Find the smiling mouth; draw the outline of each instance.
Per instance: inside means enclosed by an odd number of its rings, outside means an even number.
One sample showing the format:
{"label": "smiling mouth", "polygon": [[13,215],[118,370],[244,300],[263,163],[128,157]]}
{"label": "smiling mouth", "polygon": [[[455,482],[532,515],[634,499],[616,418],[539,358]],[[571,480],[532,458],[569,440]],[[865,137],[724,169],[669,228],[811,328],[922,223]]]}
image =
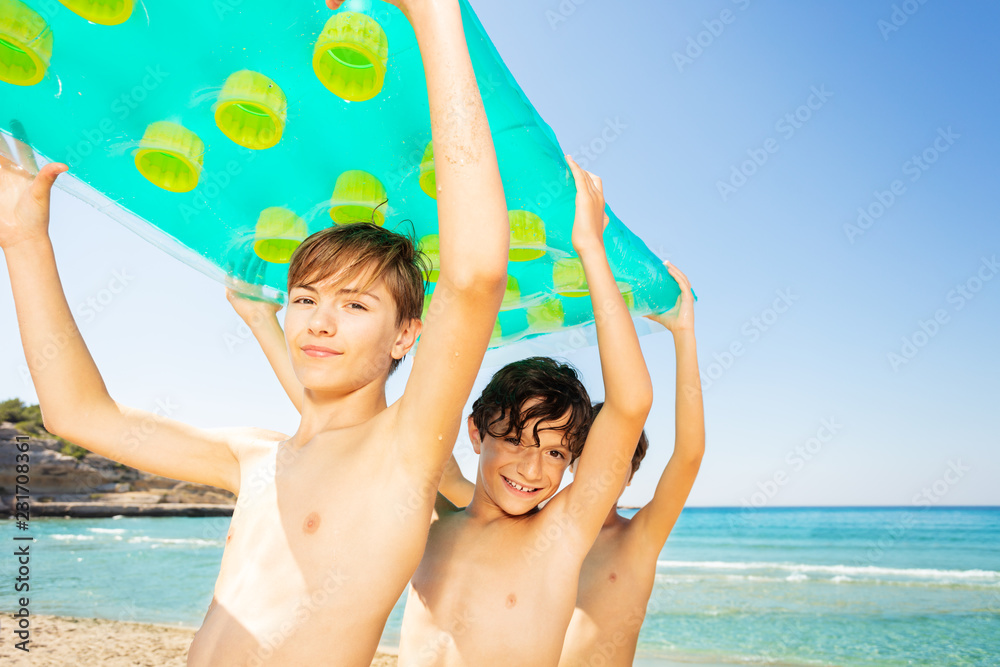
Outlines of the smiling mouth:
{"label": "smiling mouth", "polygon": [[540,488],[536,488],[526,487],[515,483],[511,480],[502,475],[501,475],[508,487],[512,489],[521,493],[528,494],[534,493],[540,490]]}
{"label": "smiling mouth", "polygon": [[320,358],[325,357],[337,356],[342,353],[327,348],[311,347],[308,346],[301,349],[307,356]]}

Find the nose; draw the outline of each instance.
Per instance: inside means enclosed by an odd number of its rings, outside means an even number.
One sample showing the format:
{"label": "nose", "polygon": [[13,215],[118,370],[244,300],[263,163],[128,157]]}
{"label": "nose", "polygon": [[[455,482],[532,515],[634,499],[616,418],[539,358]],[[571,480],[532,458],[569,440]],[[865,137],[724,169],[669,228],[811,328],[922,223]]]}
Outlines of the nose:
{"label": "nose", "polygon": [[335,315],[325,308],[321,306],[315,309],[311,315],[308,324],[310,334],[317,336],[331,336],[335,334],[337,329]]}
{"label": "nose", "polygon": [[542,467],[542,455],[540,447],[535,446],[533,447],[522,447],[521,455],[518,461],[517,470],[525,482],[535,482],[540,480]]}

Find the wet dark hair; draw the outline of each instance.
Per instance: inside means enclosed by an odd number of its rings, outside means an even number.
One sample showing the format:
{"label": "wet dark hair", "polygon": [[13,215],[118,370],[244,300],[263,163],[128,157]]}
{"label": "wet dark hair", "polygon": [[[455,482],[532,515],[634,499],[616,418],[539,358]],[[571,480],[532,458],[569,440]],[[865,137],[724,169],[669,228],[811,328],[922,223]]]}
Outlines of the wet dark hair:
{"label": "wet dark hair", "polygon": [[[647,452],[649,443],[644,429],[643,428],[631,461],[631,472],[629,478],[630,481],[639,468],[641,463]],[[603,401],[594,404],[592,413],[595,418],[604,405]]]}
{"label": "wet dark hair", "polygon": [[[562,442],[571,450],[571,460],[579,456],[583,449],[592,419],[592,411],[589,396],[574,367],[547,357],[531,357],[506,365],[496,373],[473,405],[472,419],[481,436],[487,434],[495,438],[502,438],[514,435],[520,441],[526,422],[538,418],[531,434],[535,445],[540,446],[538,427],[548,422],[546,427],[563,432]],[[525,410],[523,404],[532,399],[539,399],[537,403]]]}

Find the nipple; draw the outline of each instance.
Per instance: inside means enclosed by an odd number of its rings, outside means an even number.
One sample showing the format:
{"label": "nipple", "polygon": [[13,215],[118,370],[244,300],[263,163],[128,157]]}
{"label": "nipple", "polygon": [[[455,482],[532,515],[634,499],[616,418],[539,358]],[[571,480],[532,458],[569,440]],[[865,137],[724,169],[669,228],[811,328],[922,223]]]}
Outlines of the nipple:
{"label": "nipple", "polygon": [[318,513],[314,512],[308,515],[305,520],[303,526],[303,531],[307,534],[315,533],[320,524],[320,517]]}

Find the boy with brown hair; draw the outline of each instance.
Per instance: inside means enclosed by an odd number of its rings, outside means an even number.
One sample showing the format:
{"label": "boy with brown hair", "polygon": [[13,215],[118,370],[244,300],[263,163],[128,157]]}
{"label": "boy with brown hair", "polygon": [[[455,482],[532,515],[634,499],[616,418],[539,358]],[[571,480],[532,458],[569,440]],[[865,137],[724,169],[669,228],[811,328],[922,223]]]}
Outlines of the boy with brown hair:
{"label": "boy with brown hair", "polygon": [[[384,387],[392,367],[409,351],[421,330],[422,276],[416,252],[406,238],[372,227],[333,228],[308,239],[293,257],[285,329],[289,360],[303,389],[301,423],[292,438],[260,429],[205,430],[119,405],[112,398],[77,329],[61,286],[48,229],[50,189],[66,165],[50,164],[38,171],[25,147],[18,166],[10,155],[0,155],[0,243],[6,259],[25,353],[48,430],[121,463],[164,476],[218,486],[238,495],[212,603],[189,651],[188,665],[236,666],[329,664],[369,667],[387,617],[417,565],[423,552],[441,470],[457,434],[461,413],[486,350],[505,287],[510,225],[492,139],[466,46],[458,0],[393,0],[412,23],[425,65],[434,147],[439,156],[437,172],[441,265],[438,302],[423,325],[422,345],[402,398],[388,407]],[[405,504],[415,516],[405,521],[395,509]],[[143,441],[129,445],[130,433],[143,428]],[[57,354],[48,354],[51,341],[59,341]]]}
{"label": "boy with brown hair", "polygon": [[[605,407],[586,430],[590,399],[581,391],[577,406],[563,409],[543,386],[537,394],[519,393],[509,401],[509,409],[495,401],[479,403],[469,420],[469,435],[480,459],[472,501],[462,510],[442,498],[438,503],[424,556],[412,580],[401,629],[400,667],[427,666],[557,665],[573,610],[581,567],[629,472],[632,453],[652,402],[652,387],[632,321],[607,260],[602,239],[606,218],[602,182],[568,159],[577,187],[576,216],[572,234],[573,246],[582,261],[593,304],[606,396]],[[559,492],[562,474],[583,442],[575,483]]]}
{"label": "boy with brown hair", "polygon": [[[593,665],[624,667],[632,665],[639,634],[655,579],[656,562],[693,486],[704,453],[705,439],[703,404],[694,333],[693,297],[687,276],[669,263],[666,267],[682,289],[679,301],[671,311],[649,317],[672,332],[676,351],[675,445],[673,454],[663,472],[652,499],[630,519],[620,516],[615,505],[607,515],[596,540],[587,555],[580,573],[575,610],[566,635],[558,667],[582,667]],[[463,477],[453,456],[445,468],[439,491],[453,503],[462,507],[472,501],[474,485]],[[648,441],[643,430],[634,451],[627,480],[620,488],[619,497],[630,483],[647,451]],[[602,411],[603,403],[594,405],[595,416]],[[579,460],[575,459],[569,468],[575,473]],[[573,486],[580,481],[574,474]]]}
{"label": "boy with brown hair", "polygon": [[[652,389],[633,324],[605,255],[602,234],[607,223],[601,181],[568,159],[577,187],[577,208],[572,241],[582,261],[593,302],[607,399],[601,415],[594,418],[589,395],[572,367],[541,356],[510,363],[495,374],[474,405],[466,426],[480,459],[477,479],[464,510],[439,497],[424,557],[412,580],[401,629],[399,667],[439,665],[557,665],[568,625],[573,614],[581,565],[632,471],[631,459],[652,399]],[[267,306],[230,296],[234,306],[254,332],[279,378],[289,378],[276,319]],[[579,464],[574,484],[559,493],[562,476],[575,458]],[[292,378],[281,382],[296,405],[299,390]]]}

